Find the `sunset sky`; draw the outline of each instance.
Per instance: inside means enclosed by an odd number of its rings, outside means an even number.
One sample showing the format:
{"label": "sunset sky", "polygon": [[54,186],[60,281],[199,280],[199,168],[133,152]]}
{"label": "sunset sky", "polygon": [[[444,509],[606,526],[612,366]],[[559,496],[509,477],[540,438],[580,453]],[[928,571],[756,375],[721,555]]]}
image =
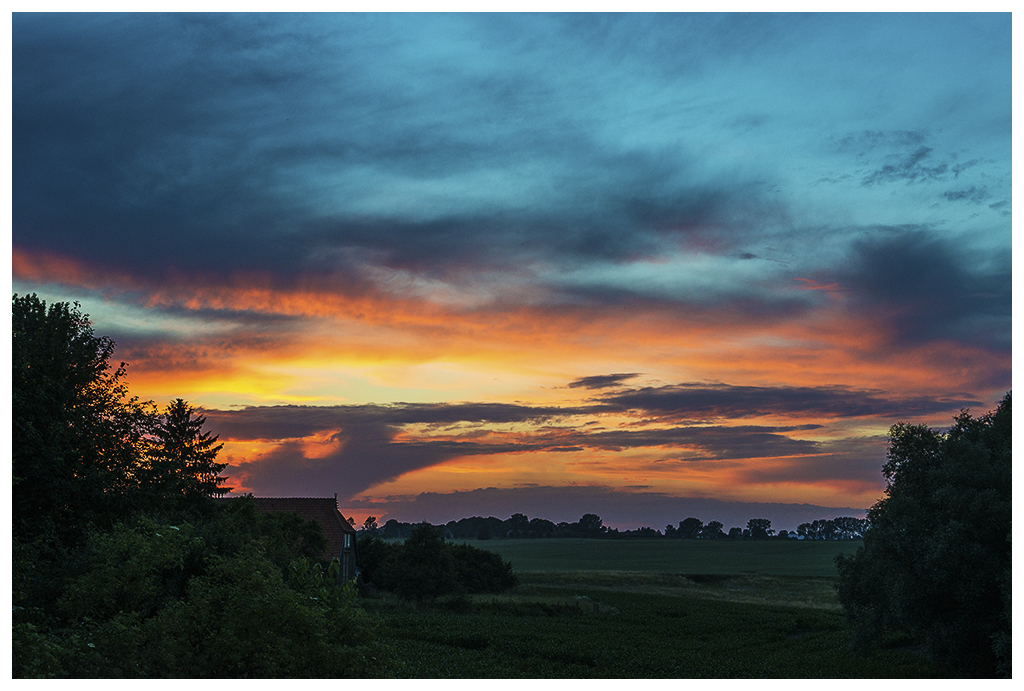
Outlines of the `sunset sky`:
{"label": "sunset sky", "polygon": [[860,515],[882,495],[887,428],[899,420],[945,427],[962,407],[978,415],[993,409],[1011,385],[1011,22],[1009,14],[633,15],[592,14],[120,15],[13,15],[12,232],[13,292],[79,303],[99,334],[114,338],[133,394],[162,405],[179,396],[202,410],[221,442],[230,485],[258,496],[337,496],[345,516],[430,522],[520,512],[558,522],[597,512],[609,526],[662,528],[690,516],[741,526],[751,517],[770,517],[776,529],[837,515]]}

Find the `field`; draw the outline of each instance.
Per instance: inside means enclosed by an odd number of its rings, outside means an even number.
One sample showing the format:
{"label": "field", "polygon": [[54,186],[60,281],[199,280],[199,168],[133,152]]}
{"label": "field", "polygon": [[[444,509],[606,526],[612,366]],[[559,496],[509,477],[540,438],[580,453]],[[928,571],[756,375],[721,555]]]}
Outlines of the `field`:
{"label": "field", "polygon": [[840,553],[854,553],[862,541],[827,541],[767,540],[763,541],[721,540],[602,540],[566,539],[542,539],[463,541],[467,544],[497,553],[511,562],[516,573],[575,571],[624,571],[697,574],[835,577],[834,556]]}
{"label": "field", "polygon": [[392,647],[402,663],[402,678],[826,678],[933,677],[938,673],[903,640],[886,640],[869,656],[851,653],[849,634],[834,591],[833,554],[856,549],[859,543],[645,541],[555,540],[486,541],[470,543],[498,553],[512,562],[521,583],[513,592],[495,596],[453,597],[429,604],[406,603],[385,595],[363,600],[368,608],[380,615]]}

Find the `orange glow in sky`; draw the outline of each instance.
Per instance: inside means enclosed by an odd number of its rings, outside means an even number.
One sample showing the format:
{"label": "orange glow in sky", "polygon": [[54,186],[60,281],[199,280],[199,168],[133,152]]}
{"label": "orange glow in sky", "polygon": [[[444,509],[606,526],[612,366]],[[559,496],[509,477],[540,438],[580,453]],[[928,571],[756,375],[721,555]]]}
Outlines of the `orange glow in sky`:
{"label": "orange glow in sky", "polygon": [[111,15],[83,33],[69,15],[25,15],[15,17],[12,146],[13,292],[81,303],[97,334],[115,339],[132,395],[163,405],[179,396],[204,411],[209,431],[220,435],[229,486],[261,496],[332,496],[355,518],[452,520],[477,512],[570,520],[594,511],[612,526],[661,528],[700,509],[859,516],[882,495],[887,429],[898,420],[945,427],[959,410],[992,411],[1011,386],[1011,44],[1009,15],[774,15],[753,20],[745,15],[341,15],[210,16],[223,41],[203,41],[186,15]]}

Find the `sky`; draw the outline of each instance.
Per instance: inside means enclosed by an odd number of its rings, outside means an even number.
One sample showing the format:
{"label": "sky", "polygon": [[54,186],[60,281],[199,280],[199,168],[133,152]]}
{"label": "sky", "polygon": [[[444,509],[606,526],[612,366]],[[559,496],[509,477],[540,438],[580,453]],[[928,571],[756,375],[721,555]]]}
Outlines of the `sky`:
{"label": "sky", "polygon": [[115,339],[132,394],[162,406],[180,396],[201,411],[220,440],[229,486],[259,496],[333,496],[346,516],[433,522],[516,513],[569,523],[590,512],[621,529],[673,525],[690,516],[742,527],[750,517],[767,517],[780,529],[835,515],[861,515],[882,496],[887,429],[898,420],[945,428],[962,407],[978,415],[993,409],[1011,387],[1011,22],[1009,14],[15,14],[12,21],[12,292],[81,303],[97,334]]}

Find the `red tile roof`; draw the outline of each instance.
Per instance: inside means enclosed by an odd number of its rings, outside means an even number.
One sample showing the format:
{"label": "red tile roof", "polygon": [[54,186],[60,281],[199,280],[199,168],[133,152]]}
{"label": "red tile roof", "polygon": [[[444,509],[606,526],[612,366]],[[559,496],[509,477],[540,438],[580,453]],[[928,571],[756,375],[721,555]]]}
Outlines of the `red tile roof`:
{"label": "red tile roof", "polygon": [[342,515],[338,509],[336,498],[264,498],[256,497],[254,500],[257,510],[264,514],[282,512],[297,513],[302,519],[316,521],[321,527],[328,544],[328,551],[321,557],[329,559],[339,556],[343,547],[345,533],[356,534],[356,530]]}

